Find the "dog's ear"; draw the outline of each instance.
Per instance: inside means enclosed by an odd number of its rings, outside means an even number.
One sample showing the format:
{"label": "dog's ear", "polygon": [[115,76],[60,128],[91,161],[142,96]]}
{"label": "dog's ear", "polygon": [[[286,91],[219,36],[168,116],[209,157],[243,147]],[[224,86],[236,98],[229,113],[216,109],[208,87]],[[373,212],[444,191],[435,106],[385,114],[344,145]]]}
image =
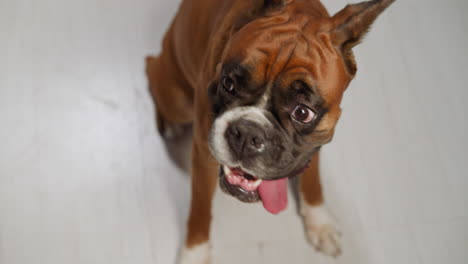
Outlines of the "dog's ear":
{"label": "dog's ear", "polygon": [[375,20],[388,6],[394,2],[394,0],[374,0],[348,5],[331,18],[332,27],[331,32],[331,40],[335,46],[341,49],[349,68],[350,74],[354,75],[356,71],[356,68],[353,55],[351,49],[360,42],[369,29],[371,25]]}
{"label": "dog's ear", "polygon": [[259,16],[264,14],[269,11],[273,10],[278,9],[284,6],[287,0],[253,0],[253,5],[251,1],[239,1],[239,4],[243,6],[239,9],[241,10],[240,15],[237,19],[233,24],[232,32],[235,32]]}
{"label": "dog's ear", "polygon": [[283,6],[285,4],[286,0],[263,0],[263,8],[265,9],[269,9]]}

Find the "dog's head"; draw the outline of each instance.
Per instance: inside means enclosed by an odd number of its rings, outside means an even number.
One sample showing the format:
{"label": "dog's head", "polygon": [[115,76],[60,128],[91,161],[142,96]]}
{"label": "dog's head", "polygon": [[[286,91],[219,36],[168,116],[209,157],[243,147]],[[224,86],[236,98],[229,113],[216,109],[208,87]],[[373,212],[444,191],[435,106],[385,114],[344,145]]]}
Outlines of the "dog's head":
{"label": "dog's head", "polygon": [[209,144],[212,153],[221,165],[221,188],[244,202],[252,202],[262,200],[267,210],[277,212],[282,210],[281,202],[273,201],[279,192],[285,192],[285,178],[300,174],[306,167],[313,154],[324,144],[332,139],[335,126],[341,114],[340,103],[344,92],[356,71],[356,67],[351,48],[358,43],[376,17],[393,1],[389,0],[376,0],[348,6],[332,17],[328,17],[325,10],[319,3],[311,4],[307,1],[265,1],[260,13],[240,28],[230,37],[217,70],[217,76],[208,89],[215,117],[211,128]]}

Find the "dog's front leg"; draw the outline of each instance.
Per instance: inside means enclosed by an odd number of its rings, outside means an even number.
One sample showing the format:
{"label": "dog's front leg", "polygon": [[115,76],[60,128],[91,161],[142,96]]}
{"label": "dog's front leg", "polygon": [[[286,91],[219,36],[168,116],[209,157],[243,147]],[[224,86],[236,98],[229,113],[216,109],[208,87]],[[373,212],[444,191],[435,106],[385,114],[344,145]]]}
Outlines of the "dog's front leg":
{"label": "dog's front leg", "polygon": [[301,203],[300,208],[301,214],[303,218],[307,239],[317,250],[331,256],[337,256],[341,253],[340,242],[339,240],[341,235],[338,226],[336,222],[324,205],[318,165],[319,161],[319,151],[312,158],[310,165],[301,177],[299,189]]}
{"label": "dog's front leg", "polygon": [[216,164],[210,159],[211,155],[206,147],[197,145],[196,140],[193,145],[192,154],[192,175],[191,182],[192,187],[190,215],[188,221],[188,227],[186,239],[183,249],[181,250],[178,263],[181,264],[207,264],[211,263],[210,245],[210,232],[211,216],[212,200],[217,181],[218,168]]}

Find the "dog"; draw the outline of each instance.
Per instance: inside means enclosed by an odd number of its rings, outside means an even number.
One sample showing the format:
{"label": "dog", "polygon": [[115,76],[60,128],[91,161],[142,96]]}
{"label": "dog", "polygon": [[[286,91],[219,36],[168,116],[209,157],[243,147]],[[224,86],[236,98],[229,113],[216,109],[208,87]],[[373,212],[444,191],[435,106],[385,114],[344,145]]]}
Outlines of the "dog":
{"label": "dog", "polygon": [[357,70],[352,48],[359,43],[374,21],[395,0],[375,0],[348,5],[331,17],[319,0],[184,0],[164,38],[160,55],[146,57],[146,68],[150,92],[156,106],[156,119],[159,132],[168,140],[177,140],[184,125],[193,124],[191,183],[191,203],[186,239],[177,262],[181,264],[210,264],[210,225],[213,194],[218,183],[223,191],[243,202],[261,202],[268,212],[276,214],[286,209],[288,177],[299,176],[300,211],[305,225],[307,239],[316,249],[332,256],[340,255],[340,232],[335,220],[325,208],[318,167],[320,147],[332,140],[335,126],[341,114],[340,104],[344,92],[355,75]]}

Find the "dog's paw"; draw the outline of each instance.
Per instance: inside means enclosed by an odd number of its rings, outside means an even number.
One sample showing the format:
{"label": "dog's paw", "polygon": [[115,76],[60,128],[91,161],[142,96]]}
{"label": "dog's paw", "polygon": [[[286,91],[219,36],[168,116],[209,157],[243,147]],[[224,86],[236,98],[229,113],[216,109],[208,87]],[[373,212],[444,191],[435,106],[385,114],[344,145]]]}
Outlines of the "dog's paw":
{"label": "dog's paw", "polygon": [[316,250],[333,257],[338,257],[341,253],[340,241],[341,233],[335,220],[324,206],[309,206],[302,204],[301,213],[303,216],[304,224],[307,238],[309,242]]}
{"label": "dog's paw", "polygon": [[177,264],[211,264],[211,258],[210,254],[211,248],[209,244],[210,243],[202,243],[204,244],[196,245],[194,246],[189,248],[185,247],[181,250]]}

